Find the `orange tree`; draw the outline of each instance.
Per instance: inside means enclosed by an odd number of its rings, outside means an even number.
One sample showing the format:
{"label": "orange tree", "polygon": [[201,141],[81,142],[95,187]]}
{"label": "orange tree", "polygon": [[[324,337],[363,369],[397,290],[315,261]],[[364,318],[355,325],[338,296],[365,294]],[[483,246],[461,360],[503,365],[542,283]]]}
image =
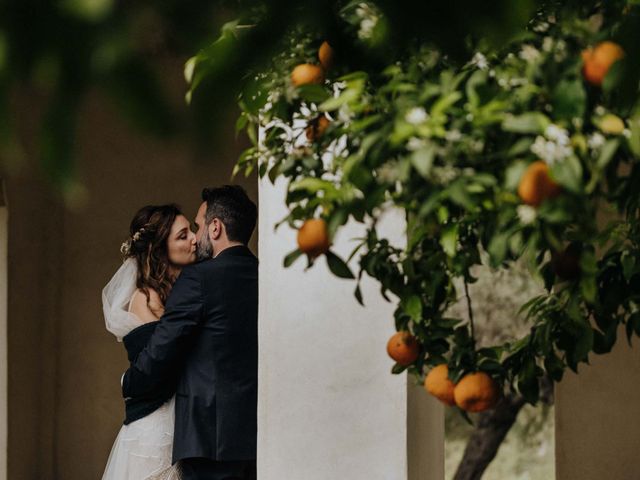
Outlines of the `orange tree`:
{"label": "orange tree", "polygon": [[[304,234],[304,246],[311,264],[323,253],[336,276],[356,278],[355,298],[362,303],[359,282],[365,273],[379,281],[383,295],[397,304],[394,326],[417,340],[419,353],[393,367],[394,374],[407,369],[422,380],[437,365],[448,364],[448,379],[458,385],[465,376],[465,403],[480,389],[484,409],[495,403],[495,386],[506,386],[534,404],[539,398],[541,376],[560,382],[566,367],[574,370],[592,354],[610,352],[621,324],[629,339],[640,332],[640,111],[637,99],[640,64],[639,15],[637,1],[548,2],[542,5],[526,27],[498,46],[482,37],[469,38],[467,57],[445,54],[426,38],[407,43],[406,50],[387,52],[386,63],[363,63],[344,53],[359,49],[383,50],[389,26],[386,12],[374,2],[348,2],[341,6],[338,40],[306,28],[292,28],[270,65],[247,77],[239,103],[243,110],[236,127],[246,130],[254,143],[239,159],[237,171],[288,181],[285,220],[292,228],[309,230],[311,220],[315,235]],[[484,251],[494,268],[509,268],[512,262],[523,257],[544,280],[547,292],[521,305],[532,325],[527,335],[499,345],[477,346],[474,338],[473,313],[466,286],[475,281],[470,269],[481,263]],[[328,248],[330,239],[350,220],[366,225],[366,234],[352,253],[359,263],[356,274]],[[407,214],[406,247],[393,246],[376,228],[382,211],[397,206]],[[218,43],[200,53],[189,65],[193,89],[206,77],[221,45],[234,39],[239,24],[229,24]],[[453,282],[460,278],[469,304],[469,321],[448,317],[446,312],[459,295]],[[287,267],[303,253],[297,248],[284,261]],[[318,237],[319,246],[308,244],[311,237]]]}

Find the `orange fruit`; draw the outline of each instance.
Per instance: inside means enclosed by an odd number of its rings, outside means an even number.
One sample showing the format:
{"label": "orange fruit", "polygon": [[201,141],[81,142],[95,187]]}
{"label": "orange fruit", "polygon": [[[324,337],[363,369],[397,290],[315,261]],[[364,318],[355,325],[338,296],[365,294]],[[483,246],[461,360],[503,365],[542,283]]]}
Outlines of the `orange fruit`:
{"label": "orange fruit", "polygon": [[294,68],[291,74],[291,81],[294,87],[310,84],[322,84],[324,81],[324,71],[320,66],[312,64],[300,64]]}
{"label": "orange fruit", "polygon": [[433,368],[425,378],[424,387],[428,392],[442,402],[450,406],[455,405],[454,394],[455,385],[448,377],[448,366],[444,363]]}
{"label": "orange fruit", "polygon": [[407,366],[415,362],[419,356],[420,346],[416,338],[410,332],[404,331],[400,331],[391,336],[387,344],[387,352],[392,359],[402,366]]}
{"label": "orange fruit", "polygon": [[456,405],[467,412],[480,412],[494,407],[500,397],[500,392],[497,382],[487,374],[483,372],[478,372],[465,375],[457,384],[454,389],[454,397]]}
{"label": "orange fruit", "polygon": [[335,55],[333,49],[327,41],[324,41],[319,48],[318,53],[318,57],[321,64],[325,71],[330,69],[333,65]]}
{"label": "orange fruit", "polygon": [[518,194],[524,203],[533,206],[538,206],[547,199],[557,196],[561,191],[560,186],[553,181],[549,174],[549,169],[546,163],[542,161],[537,161],[530,164],[521,178],[518,188]]}
{"label": "orange fruit", "polygon": [[298,230],[297,239],[299,250],[313,258],[314,258],[328,251],[330,245],[326,222],[322,219],[310,219],[305,221],[301,228]]}
{"label": "orange fruit", "polygon": [[329,125],[331,123],[329,119],[323,115],[310,122],[309,123],[305,130],[306,136],[310,142],[318,140],[319,138],[323,136]]}
{"label": "orange fruit", "polygon": [[624,50],[616,43],[609,41],[605,41],[598,44],[594,47],[590,47],[582,52],[583,65],[583,75],[586,80],[593,85],[601,86],[609,70],[614,63],[624,57]]}

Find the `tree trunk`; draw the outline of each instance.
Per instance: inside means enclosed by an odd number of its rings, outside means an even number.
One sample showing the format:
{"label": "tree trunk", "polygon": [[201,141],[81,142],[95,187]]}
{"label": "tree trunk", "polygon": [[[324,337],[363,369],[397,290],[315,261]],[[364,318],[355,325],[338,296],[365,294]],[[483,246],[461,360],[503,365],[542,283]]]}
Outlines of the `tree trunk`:
{"label": "tree trunk", "polygon": [[485,412],[479,414],[477,425],[468,442],[453,480],[479,480],[490,463],[495,457],[502,442],[515,421],[520,410],[525,404],[525,400],[520,396],[509,394],[504,397],[493,410]]}
{"label": "tree trunk", "polygon": [[[512,426],[515,422],[518,414],[526,402],[521,396],[514,394],[507,394],[498,404],[495,409],[479,414],[475,430],[470,437],[453,480],[476,480],[480,479],[488,466],[495,457],[501,444]],[[553,382],[545,375],[540,380],[540,402],[550,405],[554,403]]]}

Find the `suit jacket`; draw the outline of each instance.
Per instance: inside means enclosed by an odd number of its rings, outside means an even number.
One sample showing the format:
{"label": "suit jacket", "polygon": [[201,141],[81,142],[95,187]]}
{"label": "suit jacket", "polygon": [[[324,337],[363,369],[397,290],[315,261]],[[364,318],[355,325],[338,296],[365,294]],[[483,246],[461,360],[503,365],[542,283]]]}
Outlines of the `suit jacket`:
{"label": "suit jacket", "polygon": [[257,427],[257,377],[258,355],[257,315],[258,293],[258,260],[244,245],[224,249],[217,257],[184,268],[175,284],[165,307],[165,311],[147,345],[131,364],[123,379],[123,396],[135,398],[160,394],[166,386],[177,382],[173,458],[174,462],[184,458],[201,457],[222,461],[251,460],[256,459]]}

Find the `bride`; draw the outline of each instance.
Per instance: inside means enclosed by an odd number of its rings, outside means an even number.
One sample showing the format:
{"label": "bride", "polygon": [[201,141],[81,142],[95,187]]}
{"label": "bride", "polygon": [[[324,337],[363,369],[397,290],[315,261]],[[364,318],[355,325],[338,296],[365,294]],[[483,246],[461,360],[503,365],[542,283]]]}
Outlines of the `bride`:
{"label": "bride", "polygon": [[[164,306],[173,284],[183,266],[194,262],[196,258],[196,239],[189,222],[175,205],[142,207],[135,215],[130,226],[130,237],[121,247],[126,260],[102,291],[103,307],[107,329],[117,337],[118,341],[123,341],[130,361],[144,348],[164,310]],[[112,448],[102,480],[175,480],[180,478],[177,466],[172,466],[172,452],[174,425],[174,398],[175,384],[170,383],[152,395],[143,398],[125,399],[125,420]]]}

